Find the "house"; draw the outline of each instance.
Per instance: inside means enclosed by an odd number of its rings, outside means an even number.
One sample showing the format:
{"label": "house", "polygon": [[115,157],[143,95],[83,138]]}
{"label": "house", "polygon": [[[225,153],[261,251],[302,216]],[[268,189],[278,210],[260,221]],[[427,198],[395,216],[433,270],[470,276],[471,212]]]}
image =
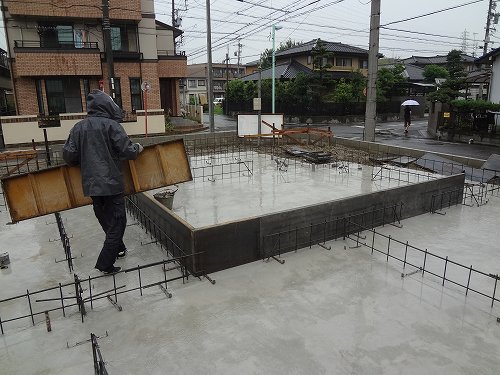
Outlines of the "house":
{"label": "house", "polygon": [[[411,64],[423,68],[428,65],[435,65],[442,66],[446,67],[447,63],[447,55],[437,55],[428,57],[422,56],[412,56],[408,58],[400,60],[405,64]],[[465,70],[468,72],[476,70],[474,57],[466,54],[461,54],[461,55]]]}
{"label": "house", "polygon": [[114,70],[115,100],[126,112],[128,120],[135,121],[138,111],[143,110],[143,93],[141,86],[146,80],[152,89],[148,92],[148,109],[170,111],[175,115],[180,112],[179,80],[185,76],[187,62],[185,54],[175,48],[175,39],[182,34],[181,30],[155,20],[154,0],[126,0],[119,2],[112,1],[109,8],[111,35],[112,64],[107,63],[103,32],[103,2],[99,0],[52,2],[37,2],[30,0],[4,0],[2,10],[12,75],[13,88],[17,114],[23,116],[42,114],[80,114],[86,111],[86,95],[90,90],[100,88],[109,93],[109,72]]}
{"label": "house", "polygon": [[489,101],[496,103],[500,103],[500,57],[499,59],[500,52],[500,48],[497,48],[479,58],[475,60],[476,64],[485,65],[489,67],[487,75],[484,75],[489,83],[489,90],[488,97]]}
{"label": "house", "polygon": [[[185,97],[183,94],[183,103],[187,104],[192,103],[206,104],[208,98],[207,83],[207,79],[208,63],[201,63],[199,64],[192,64],[187,66],[187,71],[186,78],[184,83],[185,87]],[[212,63],[213,79],[213,90],[214,98],[225,98],[225,86],[227,81],[244,76],[247,69],[243,65],[219,63]]]}
{"label": "house", "polygon": [[[474,57],[466,54],[461,54],[461,56],[464,68],[467,74],[466,82],[467,86],[463,93],[469,99],[480,99],[486,97],[485,71],[478,69],[478,65]],[[406,66],[410,65],[418,67],[423,70],[427,65],[436,65],[446,67],[447,63],[447,55],[438,55],[429,57],[419,56],[413,56],[399,61]]]}
{"label": "house", "polygon": [[[368,71],[368,51],[360,48],[351,46],[337,42],[329,42],[318,39],[313,40],[285,50],[276,52],[275,57],[275,79],[294,79],[298,73],[309,74],[313,74],[314,64],[314,54],[319,42],[321,42],[326,52],[327,56],[323,57],[322,65],[327,67],[325,74],[334,79],[349,78],[353,72],[359,72],[367,77]],[[245,81],[257,81],[259,76],[258,71],[258,61],[256,62],[248,63],[248,75],[241,79]],[[272,67],[261,70],[261,79],[272,79]]]}
{"label": "house", "polygon": [[331,65],[327,70],[330,77],[334,79],[348,78],[350,73],[358,71],[367,77],[368,71],[368,51],[363,49],[338,42],[330,42],[317,39],[316,39],[285,50],[276,52],[275,57],[276,61],[276,65],[294,60],[309,69],[313,71],[314,54],[319,42],[323,43],[325,50],[329,56],[323,57],[322,66]]}

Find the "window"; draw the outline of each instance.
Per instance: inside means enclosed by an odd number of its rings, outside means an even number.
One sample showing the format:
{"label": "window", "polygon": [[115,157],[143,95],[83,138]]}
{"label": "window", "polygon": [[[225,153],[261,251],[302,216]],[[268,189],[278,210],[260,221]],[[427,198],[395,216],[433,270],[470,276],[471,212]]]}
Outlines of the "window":
{"label": "window", "polygon": [[46,79],[45,83],[48,107],[49,114],[70,113],[78,113],[82,112],[82,106],[79,79],[74,77],[63,77],[65,78],[53,79]]}
{"label": "window", "polygon": [[198,80],[198,86],[205,86],[205,80]]}
{"label": "window", "polygon": [[141,82],[139,78],[130,78],[130,89],[131,97],[132,111],[134,112],[137,110],[142,110],[143,108],[142,91],[141,86]]}
{"label": "window", "polygon": [[362,69],[368,69],[368,60],[360,60],[359,65],[361,70]]}
{"label": "window", "polygon": [[312,63],[312,57],[313,56],[309,55],[307,57],[307,65],[311,65]]}
{"label": "window", "polygon": [[188,80],[188,87],[191,88],[195,88],[197,87],[196,82],[196,80]]}
{"label": "window", "polygon": [[40,43],[41,47],[54,48],[59,48],[62,46],[74,46],[74,39],[73,26],[69,25],[42,24],[38,26],[38,32],[40,36]]}
{"label": "window", "polygon": [[336,66],[345,67],[351,67],[352,65],[352,59],[350,58],[337,58],[336,61]]}
{"label": "window", "polygon": [[111,27],[111,45],[113,51],[118,51],[137,52],[137,31],[136,26],[132,25],[116,25]]}

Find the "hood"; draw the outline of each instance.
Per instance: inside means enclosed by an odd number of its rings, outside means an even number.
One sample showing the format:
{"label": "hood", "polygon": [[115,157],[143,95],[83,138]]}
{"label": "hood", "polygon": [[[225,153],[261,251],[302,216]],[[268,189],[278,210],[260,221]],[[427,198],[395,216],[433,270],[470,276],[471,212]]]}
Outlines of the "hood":
{"label": "hood", "polygon": [[124,115],[123,111],[113,100],[109,95],[102,91],[98,90],[93,90],[88,94],[87,99],[87,111],[89,116],[96,117],[104,117],[112,119],[119,122],[123,119]]}

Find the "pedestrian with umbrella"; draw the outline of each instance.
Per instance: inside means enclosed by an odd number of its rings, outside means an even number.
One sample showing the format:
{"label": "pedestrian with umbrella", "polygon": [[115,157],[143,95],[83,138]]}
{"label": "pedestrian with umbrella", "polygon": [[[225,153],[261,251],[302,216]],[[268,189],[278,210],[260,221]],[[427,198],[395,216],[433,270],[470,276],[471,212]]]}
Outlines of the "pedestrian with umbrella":
{"label": "pedestrian with umbrella", "polygon": [[404,133],[407,134],[408,132],[409,127],[411,124],[411,106],[418,106],[419,104],[417,101],[413,100],[406,100],[400,105],[405,107],[404,110]]}

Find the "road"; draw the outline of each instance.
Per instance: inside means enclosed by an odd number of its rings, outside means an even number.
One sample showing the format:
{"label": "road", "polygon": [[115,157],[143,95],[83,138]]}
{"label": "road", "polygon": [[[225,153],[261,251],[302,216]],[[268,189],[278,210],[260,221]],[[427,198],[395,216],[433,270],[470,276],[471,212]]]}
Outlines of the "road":
{"label": "road", "polygon": [[[486,159],[492,154],[500,154],[500,147],[488,145],[451,142],[433,139],[427,133],[427,119],[419,120],[413,122],[407,135],[404,134],[403,124],[400,122],[386,122],[377,124],[375,142],[397,146],[464,156],[482,159]],[[354,123],[350,124],[311,124],[311,127],[316,127],[325,128],[329,126],[333,132],[335,136],[351,139],[362,140],[364,127],[362,123]],[[215,115],[215,131],[237,131],[237,123],[236,119],[229,116],[221,115]],[[208,126],[208,115],[204,114],[204,124]],[[305,126],[305,124],[298,124],[296,125],[285,125],[286,127]]]}

